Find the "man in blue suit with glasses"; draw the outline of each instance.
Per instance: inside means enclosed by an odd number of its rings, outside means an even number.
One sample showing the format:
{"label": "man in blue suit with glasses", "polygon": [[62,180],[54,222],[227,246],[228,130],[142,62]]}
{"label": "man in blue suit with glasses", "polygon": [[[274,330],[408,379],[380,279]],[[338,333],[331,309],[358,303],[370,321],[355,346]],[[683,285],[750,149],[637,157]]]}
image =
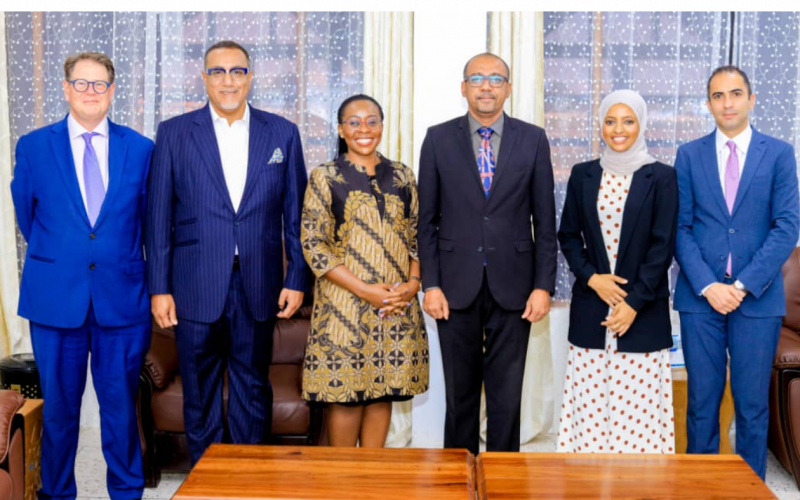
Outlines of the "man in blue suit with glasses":
{"label": "man in blue suit with glasses", "polygon": [[94,384],[99,404],[102,446],[108,467],[107,486],[111,500],[128,500],[142,497],[144,482],[135,406],[142,360],[150,342],[150,320],[142,236],[145,213],[145,189],[153,142],[128,128],[112,123],[106,115],[113,97],[115,73],[111,60],[104,54],[88,52],[68,58],[64,64],[65,76],[62,86],[70,111],[65,119],[22,136],[17,143],[15,173],[11,188],[19,228],[28,245],[20,292],[19,315],[30,320],[31,338],[44,398],[40,499],[73,499],[77,496],[74,467],[78,443],[81,399],[85,386],[89,353]]}
{"label": "man in blue suit with glasses", "polygon": [[[268,378],[275,318],[289,318],[301,306],[310,276],[303,257],[300,241],[300,216],[307,178],[298,128],[286,119],[248,106],[247,97],[252,80],[251,61],[246,49],[232,41],[221,41],[208,48],[205,54],[203,78],[209,101],[203,108],[165,121],[159,126],[149,184],[147,245],[148,275],[153,317],[161,327],[175,326],[184,399],[184,422],[193,464],[210,444],[223,441],[223,373],[228,372],[227,430],[233,443],[264,443],[271,427],[272,389]],[[282,239],[285,243],[288,268],[284,277]]]}
{"label": "man in blue suit with glasses", "polygon": [[761,133],[750,126],[750,114],[756,101],[747,75],[734,65],[715,69],[708,82],[708,107],[718,126],[713,133],[679,147],[675,163],[679,189],[679,210],[676,256],[681,268],[674,296],[674,308],[680,312],[682,341],[688,376],[687,453],[719,453],[719,410],[730,360],[730,380],[736,414],[736,450],[761,478],[765,478],[769,403],[768,392],[772,362],[775,355],[785,303],[781,267],[798,241],[798,182],[794,150],[789,144]]}

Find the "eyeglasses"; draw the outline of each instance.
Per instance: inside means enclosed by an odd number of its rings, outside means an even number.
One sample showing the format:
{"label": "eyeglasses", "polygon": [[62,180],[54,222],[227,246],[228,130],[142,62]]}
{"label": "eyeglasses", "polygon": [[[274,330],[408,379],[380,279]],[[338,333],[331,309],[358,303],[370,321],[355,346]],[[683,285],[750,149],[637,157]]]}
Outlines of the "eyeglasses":
{"label": "eyeglasses", "polygon": [[504,83],[508,81],[507,77],[499,75],[494,75],[486,76],[478,74],[474,74],[467,77],[465,80],[472,87],[481,87],[487,79],[491,87],[501,87]]}
{"label": "eyeglasses", "polygon": [[355,130],[360,129],[363,123],[368,129],[373,130],[377,129],[383,124],[380,118],[376,116],[369,116],[364,121],[354,118],[350,118],[341,123],[351,130]]}
{"label": "eyeglasses", "polygon": [[98,94],[103,94],[107,92],[110,87],[111,83],[102,80],[96,81],[88,81],[84,79],[76,79],[74,80],[68,81],[77,92],[82,93],[86,92],[89,88],[91,86],[94,92]]}
{"label": "eyeglasses", "polygon": [[243,67],[234,67],[227,70],[221,67],[213,67],[205,70],[207,75],[214,81],[218,81],[223,80],[226,74],[230,74],[233,80],[243,80],[249,72],[249,68]]}

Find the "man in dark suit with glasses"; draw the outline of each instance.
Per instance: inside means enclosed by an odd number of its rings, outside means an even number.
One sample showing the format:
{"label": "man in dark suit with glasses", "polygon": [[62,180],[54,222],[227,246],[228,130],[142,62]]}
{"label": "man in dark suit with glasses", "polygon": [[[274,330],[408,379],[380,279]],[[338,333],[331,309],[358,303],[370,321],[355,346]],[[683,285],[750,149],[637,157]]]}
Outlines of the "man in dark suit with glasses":
{"label": "man in dark suit with glasses", "polygon": [[469,109],[466,115],[429,128],[421,150],[419,177],[420,218],[419,243],[425,311],[437,321],[445,378],[447,409],[445,428],[445,448],[467,448],[476,455],[479,450],[479,420],[481,388],[485,383],[487,410],[487,451],[518,451],[520,444],[520,417],[522,382],[531,321],[538,322],[550,311],[550,295],[554,292],[557,250],[555,220],[554,183],[548,142],[543,129],[510,117],[503,112],[503,104],[512,91],[507,63],[491,53],[473,57],[465,66],[461,90]]}

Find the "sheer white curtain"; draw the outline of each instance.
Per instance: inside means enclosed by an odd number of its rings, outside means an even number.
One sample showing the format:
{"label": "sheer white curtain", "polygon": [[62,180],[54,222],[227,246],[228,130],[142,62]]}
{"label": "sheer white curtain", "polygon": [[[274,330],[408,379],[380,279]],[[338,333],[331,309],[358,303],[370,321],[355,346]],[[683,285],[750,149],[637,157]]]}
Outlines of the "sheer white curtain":
{"label": "sheer white curtain", "polygon": [[[392,160],[400,161],[413,169],[413,12],[365,12],[364,17],[364,77],[363,92],[375,98],[382,106],[385,117],[382,141],[379,149],[383,155]],[[391,423],[386,442],[386,447],[404,447],[410,443],[412,436],[412,401],[393,403]]]}
{"label": "sheer white curtain", "polygon": [[3,193],[0,197],[0,358],[15,352],[30,352],[30,345],[27,322],[16,315],[19,293],[18,253],[17,240],[17,233],[13,206],[8,188],[13,170],[8,92],[8,73],[5,18],[0,15],[0,189]]}
{"label": "sheer white curtain", "polygon": [[[123,13],[101,12],[0,12],[5,23],[7,47],[1,52],[8,57],[8,96],[0,105],[0,167],[2,171],[0,195],[3,236],[0,258],[3,309],[8,325],[10,309],[12,322],[21,322],[16,316],[16,297],[11,296],[18,287],[17,255],[24,256],[24,243],[20,238],[11,243],[15,231],[7,228],[10,203],[7,178],[14,162],[6,147],[13,146],[21,135],[62,118],[68,110],[61,89],[63,59],[74,53],[90,50],[104,52],[114,60],[117,75],[115,96],[109,118],[153,137],[159,121],[205,105],[205,93],[201,77],[204,49],[219,40],[232,39],[246,47],[252,58],[254,78],[249,100],[253,106],[285,116],[300,127],[308,169],[333,157],[336,149],[336,112],[338,105],[345,97],[361,91],[363,79],[363,14],[343,12],[247,12],[225,13],[193,12],[141,12]],[[85,391],[81,424],[85,426],[98,426],[97,406],[93,391]],[[3,121],[3,106],[7,102],[10,109],[10,120]],[[6,73],[4,65],[0,70],[0,93]],[[27,345],[27,333],[21,333],[22,345]]]}
{"label": "sheer white curtain", "polygon": [[510,77],[512,84],[512,95],[506,103],[506,112],[514,117],[544,127],[544,71],[543,28],[544,16],[543,12],[496,12],[490,14],[489,51],[501,57],[509,64],[511,72]]}
{"label": "sheer white curtain", "polygon": [[800,78],[800,12],[744,12],[735,14],[735,25],[736,43],[733,62],[741,67],[748,75],[756,95],[756,102],[752,120],[753,126],[762,132],[786,141],[794,146],[796,156],[800,164]]}

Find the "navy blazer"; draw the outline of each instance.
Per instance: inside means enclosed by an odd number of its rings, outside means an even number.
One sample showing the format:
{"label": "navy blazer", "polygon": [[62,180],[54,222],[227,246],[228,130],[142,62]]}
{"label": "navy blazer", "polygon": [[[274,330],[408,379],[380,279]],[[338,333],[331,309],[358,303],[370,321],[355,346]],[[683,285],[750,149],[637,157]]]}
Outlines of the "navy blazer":
{"label": "navy blazer", "polygon": [[681,268],[675,292],[674,306],[677,311],[696,313],[709,313],[713,310],[701,291],[710,284],[723,281],[726,271],[728,255],[732,254],[732,277],[742,282],[749,291],[739,308],[744,315],[752,317],[772,317],[785,315],[785,299],[781,268],[798,242],[798,186],[796,162],[793,147],[778,139],[767,136],[753,129],[732,214],[728,211],[719,176],[715,132],[679,147],[675,164],[680,192],[680,204],[676,256]]}
{"label": "navy blazer", "polygon": [[419,163],[419,225],[418,236],[423,288],[441,287],[452,309],[464,309],[473,302],[480,290],[485,270],[489,288],[495,301],[507,310],[524,310],[528,298],[535,288],[554,292],[557,260],[557,244],[555,222],[554,182],[549,145],[544,129],[505,115],[503,136],[489,197],[484,192],[472,144],[468,116],[463,116],[429,128],[423,143]]}
{"label": "navy blazer", "polygon": [[77,328],[85,322],[91,303],[98,325],[111,327],[127,326],[150,321],[149,300],[145,283],[142,234],[144,221],[146,181],[154,142],[129,128],[109,122],[108,155],[109,178],[106,196],[94,227],[90,225],[78,182],[66,119],[36,130],[20,138],[16,147],[16,165],[11,190],[20,231],[28,244],[20,291],[18,315],[37,323],[59,328]]}
{"label": "navy blazer", "polygon": [[[284,118],[251,107],[248,163],[245,186],[238,212],[234,211],[225,179],[210,110],[208,104],[201,109],[178,116],[161,123],[158,128],[149,184],[146,243],[148,280],[151,294],[173,294],[178,317],[193,321],[211,323],[222,315],[230,281],[236,248],[238,249],[242,279],[248,304],[255,320],[264,321],[277,314],[279,293],[283,287],[304,292],[308,290],[310,275],[304,260],[299,237],[301,209],[307,178],[300,137],[296,126]],[[284,278],[283,239],[289,267]]]}
{"label": "navy blazer", "polygon": [[628,293],[625,301],[638,313],[627,333],[618,339],[618,350],[622,352],[652,352],[672,346],[669,300],[668,271],[672,263],[677,227],[678,199],[677,177],[674,168],[659,162],[646,165],[634,173],[624,208],[616,269],[611,270],[599,222],[597,202],[603,170],[598,159],[574,166],[569,180],[566,199],[558,235],[562,251],[576,279],[572,292],[570,312],[569,341],[580,348],[604,349],[607,328],[601,324],[609,313],[609,307],[587,283],[593,274],[614,274],[628,280],[627,284],[619,286]]}

